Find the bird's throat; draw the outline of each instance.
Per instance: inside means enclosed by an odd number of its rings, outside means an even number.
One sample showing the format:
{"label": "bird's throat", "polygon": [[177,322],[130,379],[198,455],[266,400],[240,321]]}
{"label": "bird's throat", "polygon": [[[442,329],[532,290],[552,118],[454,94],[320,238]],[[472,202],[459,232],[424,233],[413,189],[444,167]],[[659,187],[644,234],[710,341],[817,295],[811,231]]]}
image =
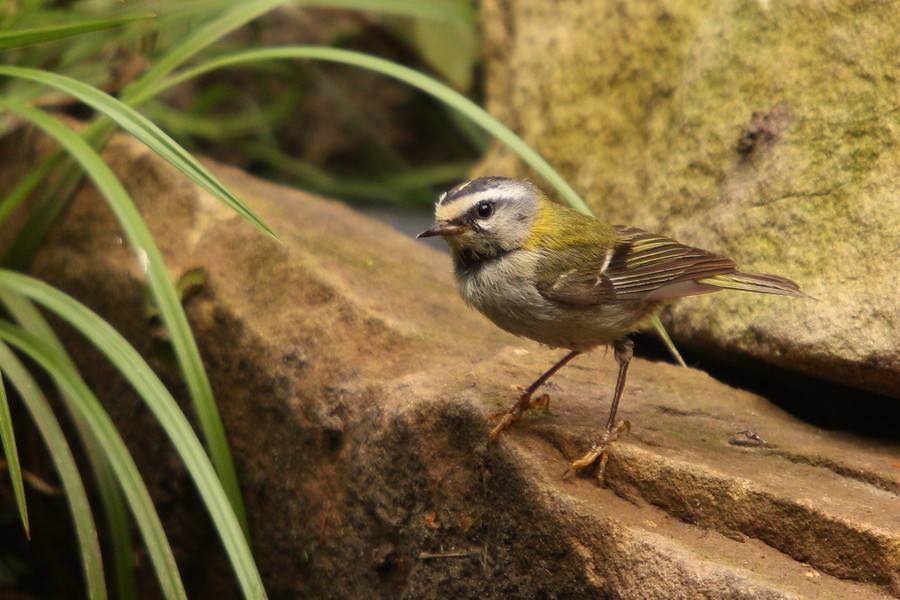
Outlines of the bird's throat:
{"label": "bird's throat", "polygon": [[507,255],[510,251],[497,248],[486,252],[482,251],[477,251],[471,248],[463,248],[459,249],[454,249],[453,254],[454,260],[458,268],[468,269],[482,265]]}

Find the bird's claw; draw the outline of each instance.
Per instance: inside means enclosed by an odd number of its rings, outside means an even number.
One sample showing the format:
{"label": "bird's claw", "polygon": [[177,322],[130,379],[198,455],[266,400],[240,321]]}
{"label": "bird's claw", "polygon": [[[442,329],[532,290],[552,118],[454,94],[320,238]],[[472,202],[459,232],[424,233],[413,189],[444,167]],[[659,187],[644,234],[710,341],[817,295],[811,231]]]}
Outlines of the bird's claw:
{"label": "bird's claw", "polygon": [[495,440],[505,428],[509,426],[511,423],[520,418],[520,416],[507,412],[494,415],[487,420],[490,422],[499,421],[490,432],[488,438],[489,443]]}
{"label": "bird's claw", "polygon": [[608,429],[600,441],[592,446],[589,452],[579,459],[571,463],[562,476],[564,478],[570,474],[598,462],[596,478],[602,482],[608,460],[608,451],[611,445],[617,440],[620,435],[624,435],[630,432],[631,426],[629,421],[625,420],[619,422],[613,427]]}
{"label": "bird's claw", "polygon": [[542,394],[536,398],[533,398],[529,395],[520,397],[512,407],[506,411],[501,412],[488,417],[487,422],[491,423],[497,422],[487,438],[489,442],[495,440],[505,428],[515,421],[520,419],[522,415],[525,411],[544,407],[549,405],[550,398],[548,394]]}

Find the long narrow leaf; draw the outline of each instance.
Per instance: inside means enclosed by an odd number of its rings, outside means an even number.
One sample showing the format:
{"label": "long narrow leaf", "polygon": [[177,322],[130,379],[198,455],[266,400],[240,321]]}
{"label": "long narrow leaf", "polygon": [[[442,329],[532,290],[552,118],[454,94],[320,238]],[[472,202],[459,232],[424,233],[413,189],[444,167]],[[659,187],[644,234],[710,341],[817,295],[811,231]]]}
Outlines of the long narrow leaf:
{"label": "long narrow leaf", "polygon": [[[47,235],[66,206],[68,200],[77,188],[82,173],[77,164],[69,159],[61,152],[57,152],[37,166],[36,170],[52,167],[57,163],[62,162],[58,174],[42,192],[41,197],[35,200],[33,210],[29,213],[25,224],[20,227],[17,235],[2,258],[2,266],[19,270],[25,270]],[[31,193],[30,186],[39,184],[40,180],[33,178],[30,174],[21,180],[10,195],[21,197]]]}
{"label": "long narrow leaf", "polygon": [[683,367],[687,366],[684,360],[664,326],[658,314],[655,314],[652,318],[650,323],[654,328],[668,350],[678,364]]}
{"label": "long narrow leaf", "polygon": [[[116,473],[104,455],[89,457],[95,476],[106,519],[108,536],[112,549],[112,558],[116,595],[121,600],[132,600],[137,598],[137,586],[135,568],[136,545],[133,537],[126,499],[123,495]],[[74,419],[81,423],[78,428],[85,431],[81,437],[91,436],[91,445],[102,450],[102,443],[97,438],[97,434],[80,415]],[[65,389],[59,389],[67,405],[72,407],[77,400],[68,396]]]}
{"label": "long narrow leaf", "polygon": [[[233,8],[190,33],[182,42],[168,52],[137,80],[123,91],[121,97],[123,102],[132,106],[139,105],[155,96],[160,80],[197,53],[236,29],[289,0],[254,0],[241,2]],[[307,0],[304,4],[348,9],[373,10],[435,20],[470,22],[474,17],[474,8],[455,1],[440,1],[420,2],[405,0]],[[0,219],[4,218],[21,199],[33,191],[39,179],[34,177],[32,180],[19,182],[13,192],[15,199],[3,202],[0,206]],[[101,118],[90,125],[83,133],[84,139],[93,140],[104,139],[110,130],[109,120]],[[44,225],[40,220],[29,224],[34,231],[34,238],[43,239],[43,233],[50,224]],[[30,244],[22,244],[17,249],[21,255],[28,257],[33,250]],[[60,159],[58,155],[46,160],[42,166],[47,170]],[[64,201],[62,195],[58,201],[61,205]]]}
{"label": "long narrow leaf", "polygon": [[[120,94],[123,102],[128,105],[137,105],[151,98],[146,89],[157,84],[159,80],[184,61],[230,32],[288,0],[253,0],[240,2],[236,7],[195,30],[174,48],[170,50],[147,71]],[[48,215],[34,214],[27,224],[26,229],[29,233],[29,238],[36,241],[32,243],[19,238],[4,258],[4,264],[19,264],[28,260],[66,203],[67,194],[50,189],[48,201],[51,207]],[[83,138],[98,145],[111,134],[113,127],[109,118],[101,117],[88,126],[82,134]],[[14,199],[4,198],[3,207],[16,205],[16,199],[21,199],[32,192],[40,180],[36,178],[29,178],[18,183],[12,193]],[[63,158],[59,152],[41,163],[47,170]],[[63,187],[77,179],[78,174],[68,170],[61,178]]]}
{"label": "long narrow leaf", "polygon": [[72,516],[82,562],[88,598],[92,600],[106,600],[107,594],[98,534],[87,495],[77,466],[63,431],[50,406],[34,379],[6,344],[0,342],[0,365],[22,399],[45,443],[60,479]]}
{"label": "long narrow leaf", "polygon": [[[290,59],[311,59],[352,65],[381,73],[404,82],[436,98],[457,111],[505,144],[540,175],[574,208],[588,215],[594,214],[567,181],[541,156],[516,134],[479,106],[461,94],[428,76],[393,62],[354,51],[326,47],[308,46],[284,46],[276,48],[243,50],[222,56],[176,74],[147,91],[148,95],[156,95],[169,88],[215,69],[265,60]],[[660,320],[656,318],[652,324],[678,363],[684,365],[683,360]]]}
{"label": "long narrow leaf", "polygon": [[246,518],[237,478],[218,408],[215,403],[210,384],[185,314],[173,284],[169,278],[162,256],[140,214],[122,185],[96,152],[80,137],[62,124],[39,110],[0,100],[0,108],[5,108],[27,119],[56,139],[81,165],[105,198],[120,223],[131,246],[146,264],[146,273],[151,292],[169,334],[209,448],[210,454],[233,506],[246,531]]}
{"label": "long narrow leaf", "polygon": [[[74,408],[74,400],[66,395],[64,390],[59,390],[63,398],[63,403],[77,432],[91,469],[94,475],[107,524],[107,530],[112,552],[112,564],[118,599],[127,600],[135,597],[136,588],[134,566],[135,547],[131,529],[131,523],[125,501],[96,433]],[[0,289],[0,300],[13,319],[24,329],[43,341],[56,352],[72,371],[76,368],[54,331],[35,305],[25,297],[9,291]]]}
{"label": "long narrow leaf", "polygon": [[11,190],[5,195],[0,203],[0,226],[2,226],[14,212],[17,208],[49,173],[57,161],[49,160],[44,160],[40,164],[33,166],[22,180]]}
{"label": "long narrow leaf", "polygon": [[[155,95],[146,91],[156,85],[161,79],[202,50],[238,28],[279,6],[292,0],[243,0],[231,10],[199,27],[153,65],[143,76],[124,91],[122,98],[124,102],[134,105],[139,104]],[[330,8],[355,9],[381,12],[439,20],[454,20],[469,21],[474,18],[474,8],[454,2],[431,0],[424,2],[417,0],[304,0],[296,3],[308,6],[322,6]]]}
{"label": "long narrow leaf", "polygon": [[[293,176],[301,187],[327,196],[358,199],[383,203],[408,203],[410,199],[424,193],[423,190],[435,184],[464,178],[474,166],[474,162],[448,163],[379,177],[358,179],[338,176],[316,166],[285,155],[271,144],[248,142],[243,150],[248,156],[277,168]],[[424,199],[431,203],[431,196],[429,192]]]}
{"label": "long narrow leaf", "polygon": [[49,345],[29,332],[7,322],[0,321],[0,338],[15,346],[37,363],[49,374],[59,388],[65,390],[67,395],[75,400],[75,407],[96,433],[126,497],[146,545],[165,598],[186,598],[182,581],[170,547],[146,487],[125,445],[112,422],[97,399],[75,371],[70,368],[65,358]]}
{"label": "long narrow leaf", "polygon": [[30,29],[0,32],[0,51],[37,44],[94,31],[116,27],[139,20],[154,19],[156,15],[147,13],[107,19],[92,20],[69,24]]}
{"label": "long narrow leaf", "polygon": [[351,65],[377,72],[404,82],[434,97],[463,114],[513,150],[557,191],[573,207],[587,214],[592,212],[575,191],[542,156],[524,142],[521,138],[479,106],[458,92],[430,77],[414,70],[390,61],[354,51],[318,46],[281,46],[283,47],[245,50],[218,57],[173,76],[147,92],[151,95],[155,95],[177,84],[218,68],[266,60],[287,59],[310,59]]}
{"label": "long narrow leaf", "polygon": [[277,237],[250,208],[245,205],[220,181],[176,142],[150,121],[129,106],[96,88],[64,76],[36,69],[12,66],[0,66],[0,75],[25,79],[44,84],[69,94],[99,111],[114,121],[124,129],[142,141],[151,149],[184,173],[199,185],[224,202],[239,214],[272,237]]}
{"label": "long narrow leaf", "polygon": [[[138,105],[154,96],[145,92],[148,88],[157,85],[159,80],[192,56],[225,35],[288,0],[254,0],[246,1],[194,31],[175,47],[169,51],[135,82],[122,91],[121,98],[126,105]],[[31,230],[30,237],[40,242],[64,205],[67,194],[52,192],[49,201],[55,205],[48,219],[43,219],[41,214],[33,215],[26,228]],[[32,177],[19,182],[2,203],[3,211],[8,212],[24,198],[33,191],[41,179]],[[109,118],[101,117],[88,126],[81,135],[93,144],[100,144],[113,130]],[[14,261],[27,260],[34,250],[35,245],[17,239],[13,252],[7,252],[4,262],[9,265]],[[44,160],[41,166],[44,170],[48,170],[62,159],[60,152]],[[76,173],[67,173],[62,179],[66,181],[75,179]]]}
{"label": "long narrow leaf", "polygon": [[[11,417],[5,385],[1,376],[0,379],[0,443],[3,449],[11,484],[25,534],[30,538],[30,529],[21,468]],[[4,373],[6,366],[0,360],[0,374]]]}
{"label": "long narrow leaf", "polygon": [[264,598],[264,590],[248,544],[233,510],[209,460],[188,421],[169,392],[147,364],[119,333],[89,309],[61,292],[31,277],[0,269],[0,288],[4,287],[29,298],[55,313],[76,328],[101,350],[129,381],[157,418],[185,463],[208,509],[231,560],[246,597],[251,598]]}
{"label": "long narrow leaf", "polygon": [[148,87],[155,85],[158,81],[191,57],[229,33],[278,6],[291,0],[245,0],[239,3],[231,10],[196,29],[179,44],[167,52],[138,79],[124,90],[122,96],[124,103],[137,105],[153,96],[144,94]]}

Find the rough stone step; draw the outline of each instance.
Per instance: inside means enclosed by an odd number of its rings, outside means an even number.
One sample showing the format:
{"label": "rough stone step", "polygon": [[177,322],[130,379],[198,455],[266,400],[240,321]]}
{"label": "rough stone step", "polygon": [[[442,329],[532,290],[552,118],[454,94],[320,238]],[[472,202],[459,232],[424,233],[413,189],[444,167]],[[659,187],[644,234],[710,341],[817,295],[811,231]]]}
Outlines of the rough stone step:
{"label": "rough stone step", "polygon": [[[559,373],[547,390],[553,397],[550,416],[519,420],[495,443],[487,447],[485,417],[511,402],[516,385],[527,384],[559,355],[500,332],[463,304],[454,291],[447,258],[343,206],[252,178],[234,169],[209,165],[280,234],[283,244],[267,239],[130,139],[118,136],[104,154],[136,199],[168,261],[173,278],[197,266],[207,271],[207,285],[186,304],[221,407],[246,496],[255,550],[271,597],[374,598],[886,598],[900,596],[900,453],[895,445],[812,428],[751,394],[720,384],[700,371],[635,360],[621,409],[634,428],[612,451],[605,488],[584,474],[563,481],[562,469],[588,447],[603,421],[614,378],[613,360],[598,351]],[[34,263],[34,272],[79,297],[105,315],[147,355],[175,389],[181,389],[158,334],[142,317],[143,275],[107,210],[87,185]],[[150,417],[113,373],[73,338],[76,359],[126,435],[171,533],[181,565],[200,596],[234,588],[187,479]],[[1,141],[0,185],[33,163],[35,148],[17,138]]]}

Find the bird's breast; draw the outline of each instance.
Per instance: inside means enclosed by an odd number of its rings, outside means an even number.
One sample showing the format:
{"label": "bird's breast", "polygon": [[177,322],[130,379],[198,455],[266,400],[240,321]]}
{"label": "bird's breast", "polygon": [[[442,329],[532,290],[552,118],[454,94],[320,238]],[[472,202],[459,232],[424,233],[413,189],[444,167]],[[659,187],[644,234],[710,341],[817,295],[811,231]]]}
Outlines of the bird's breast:
{"label": "bird's breast", "polygon": [[551,347],[585,351],[600,345],[609,344],[633,331],[656,310],[659,304],[638,302],[587,306],[572,306],[549,300],[540,294],[535,284],[535,276],[540,258],[538,253],[521,250],[507,254],[497,259],[480,261],[473,265],[456,264],[456,276],[460,294],[467,303],[477,309],[499,327],[515,335],[528,338]]}

